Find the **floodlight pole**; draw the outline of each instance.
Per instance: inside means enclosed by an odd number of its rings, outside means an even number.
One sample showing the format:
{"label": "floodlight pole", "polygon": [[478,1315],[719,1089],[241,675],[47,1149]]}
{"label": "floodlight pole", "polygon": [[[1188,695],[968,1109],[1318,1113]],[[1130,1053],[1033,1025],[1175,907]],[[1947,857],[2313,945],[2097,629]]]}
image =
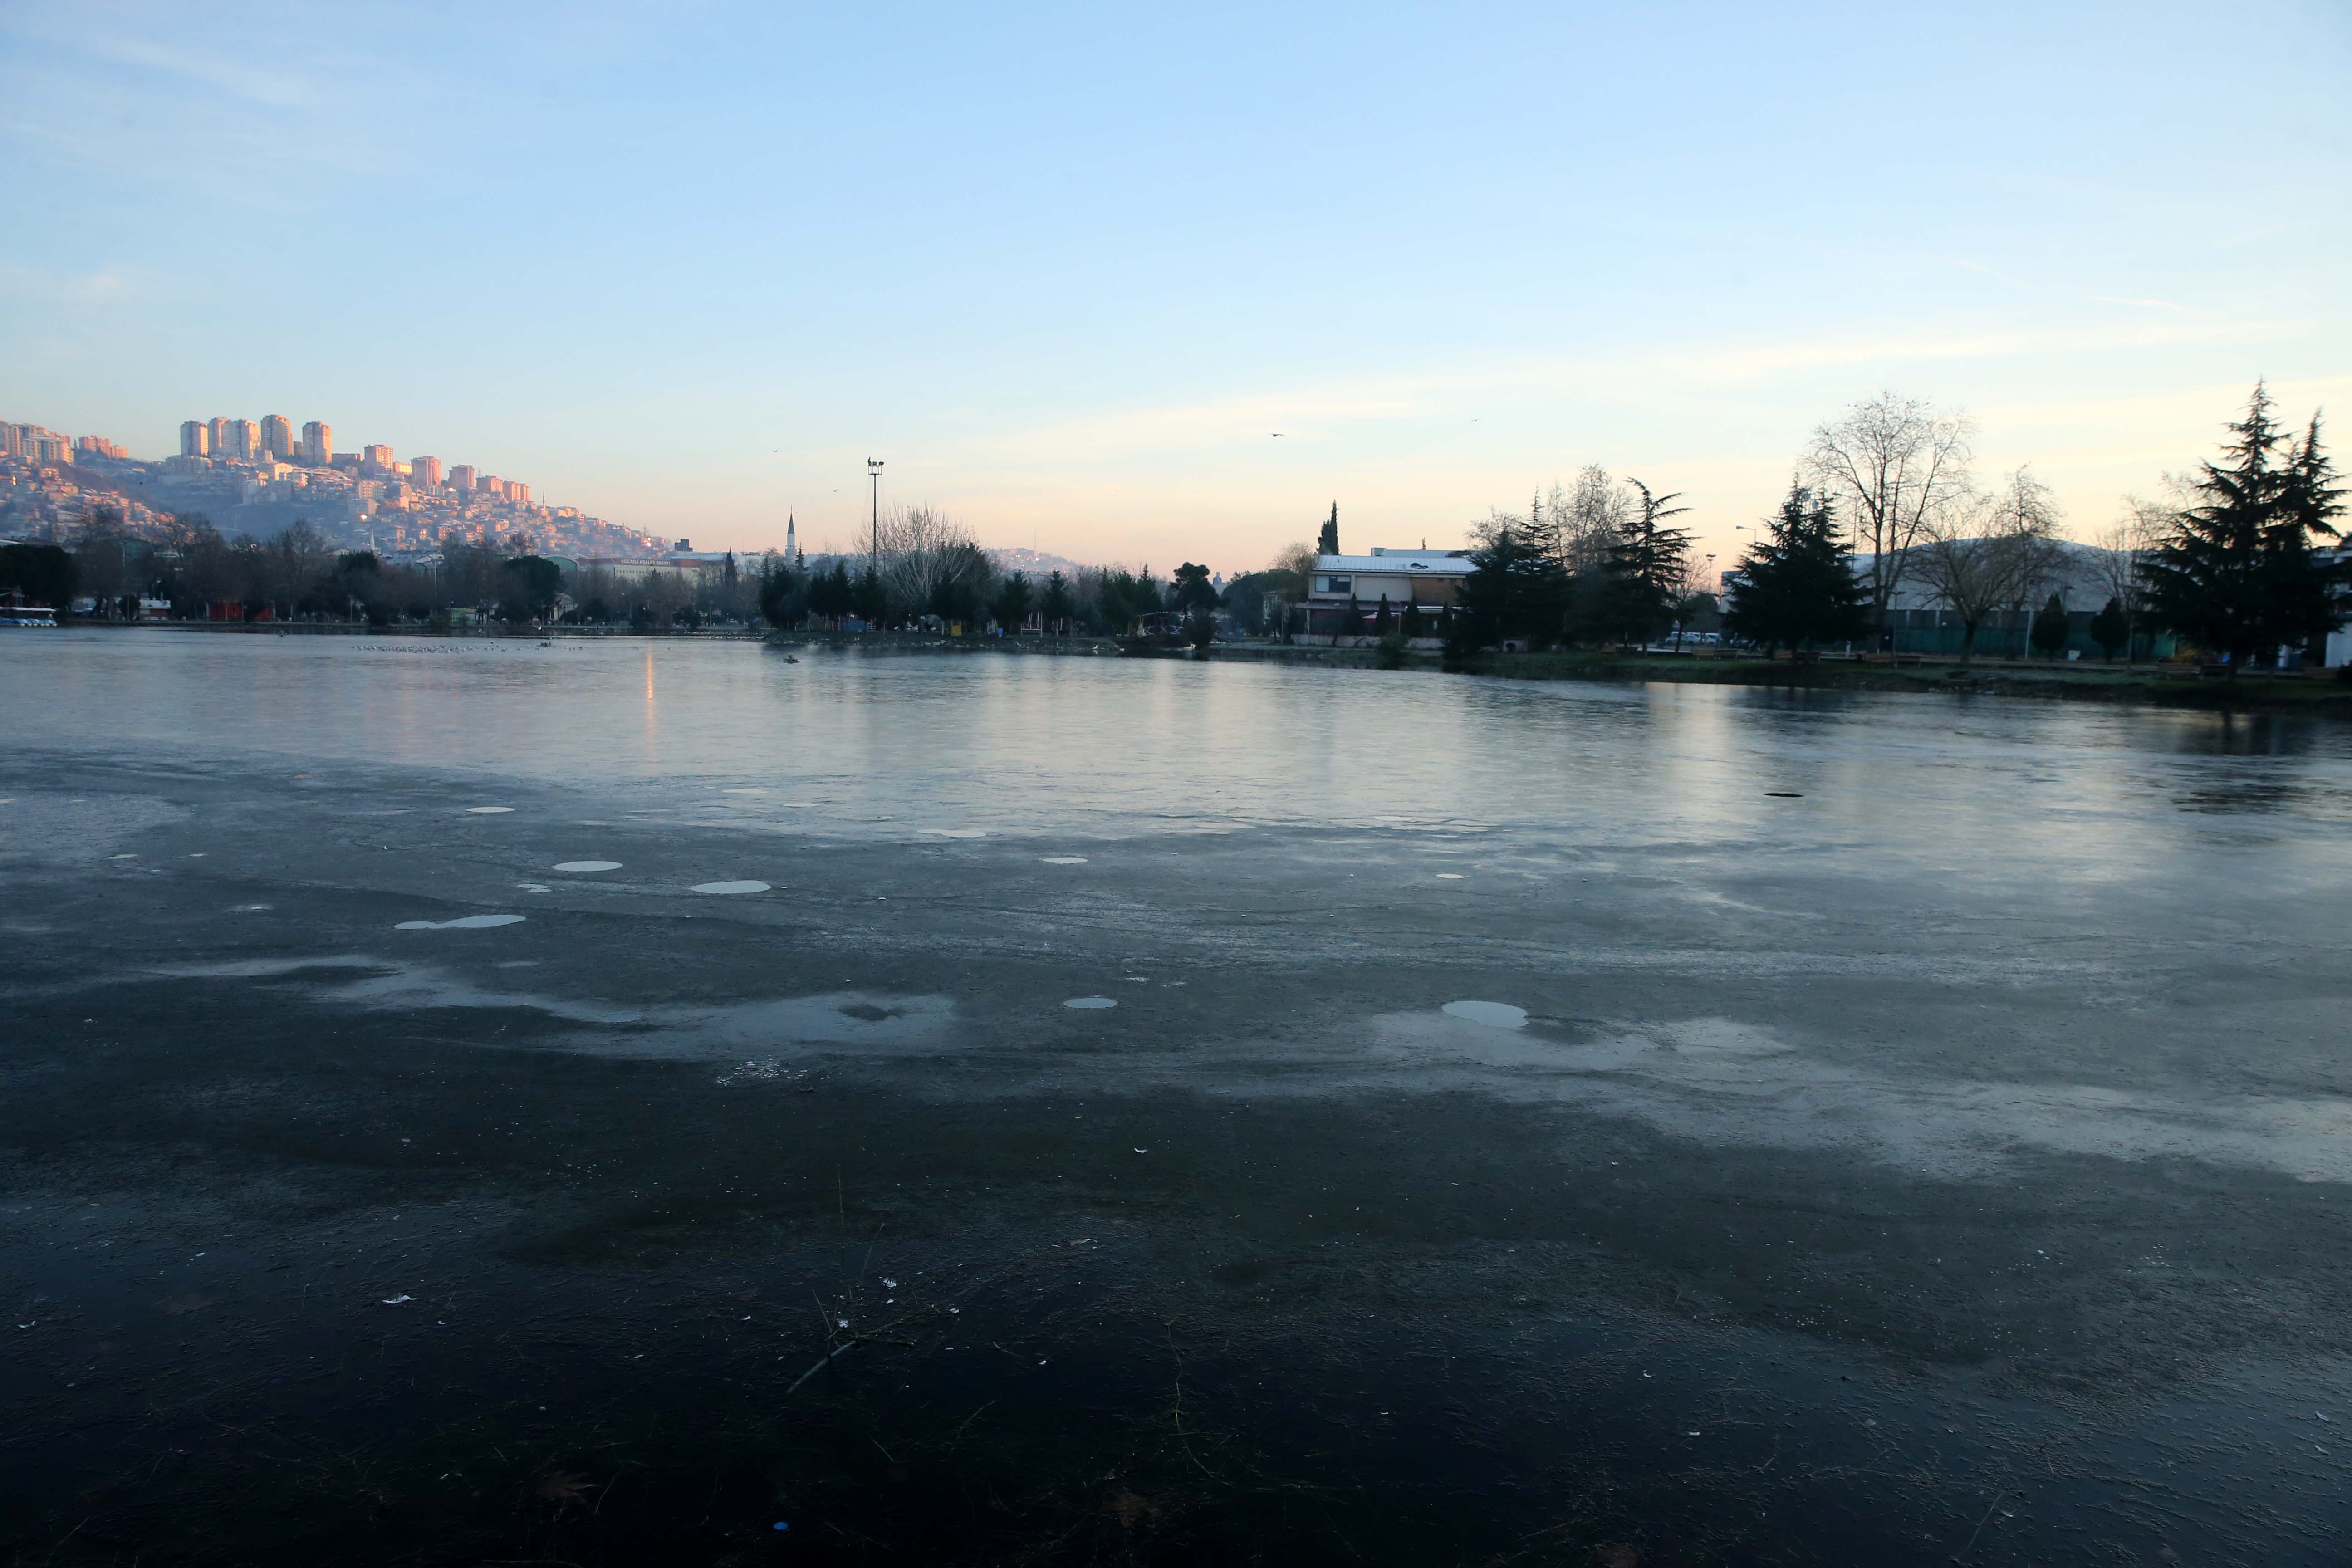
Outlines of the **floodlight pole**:
{"label": "floodlight pole", "polygon": [[878,574],[878,480],[885,463],[881,460],[869,458],[866,464],[872,484],[872,507],[869,553],[869,569]]}

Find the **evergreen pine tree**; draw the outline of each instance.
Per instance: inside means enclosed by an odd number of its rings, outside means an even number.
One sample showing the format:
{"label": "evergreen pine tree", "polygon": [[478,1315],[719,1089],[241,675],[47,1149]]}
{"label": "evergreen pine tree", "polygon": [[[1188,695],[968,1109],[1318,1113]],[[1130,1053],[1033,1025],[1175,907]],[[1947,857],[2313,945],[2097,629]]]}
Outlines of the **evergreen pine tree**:
{"label": "evergreen pine tree", "polygon": [[888,592],[876,567],[870,563],[856,582],[852,596],[852,609],[866,622],[868,630],[879,629],[889,610]]}
{"label": "evergreen pine tree", "polygon": [[2106,658],[2111,661],[2118,651],[2126,647],[2131,636],[2129,622],[2119,598],[2110,597],[2090,623],[2089,633],[2095,642],[2099,644]]}
{"label": "evergreen pine tree", "polygon": [[1606,550],[1601,617],[1604,629],[1622,642],[1638,644],[1650,640],[1671,624],[1686,572],[1689,536],[1686,531],[1661,526],[1666,519],[1685,513],[1689,509],[1667,506],[1679,493],[1655,498],[1640,480],[1628,479],[1640,494],[1638,506]]}
{"label": "evergreen pine tree", "polygon": [[1066,623],[1076,612],[1068,581],[1058,569],[1049,574],[1040,608],[1046,630],[1066,632]]}
{"label": "evergreen pine tree", "polygon": [[1778,515],[1766,521],[1767,537],[1759,539],[1739,563],[1740,584],[1724,618],[1727,631],[1763,646],[1768,656],[1781,646],[1794,650],[1848,640],[1862,635],[1868,623],[1864,588],[1853,571],[1830,501],[1794,483]]}
{"label": "evergreen pine tree", "polygon": [[761,616],[772,626],[781,628],[794,616],[794,598],[800,584],[789,564],[772,559],[762,563],[758,596]]}
{"label": "evergreen pine tree", "polygon": [[2278,426],[2265,385],[2257,384],[2243,418],[2230,425],[2221,464],[2206,460],[2195,486],[2200,503],[2181,512],[2171,533],[2140,567],[2153,621],[2208,652],[2226,655],[2232,671],[2284,645],[2300,645],[2344,624],[2336,601],[2345,570],[2315,552],[2313,536],[2334,537],[2342,505],[2331,462],[2321,448],[2316,416],[2300,444]]}
{"label": "evergreen pine tree", "polygon": [[1016,571],[1006,576],[991,606],[991,614],[1007,636],[1019,633],[1028,615],[1032,600],[1032,588],[1025,574]]}
{"label": "evergreen pine tree", "polygon": [[1329,518],[1322,526],[1317,547],[1318,553],[1323,555],[1337,555],[1340,553],[1338,527],[1338,509],[1336,500],[1332,504]]}
{"label": "evergreen pine tree", "polygon": [[1511,528],[1502,528],[1471,557],[1474,570],[1461,582],[1446,636],[1464,654],[1510,638],[1525,638],[1533,645],[1555,640],[1564,617],[1569,585],[1565,572],[1558,562],[1528,547]]}
{"label": "evergreen pine tree", "polygon": [[2053,592],[2035,617],[2030,635],[2030,645],[2035,650],[2054,660],[2062,654],[2071,635],[2071,625],[2060,593]]}

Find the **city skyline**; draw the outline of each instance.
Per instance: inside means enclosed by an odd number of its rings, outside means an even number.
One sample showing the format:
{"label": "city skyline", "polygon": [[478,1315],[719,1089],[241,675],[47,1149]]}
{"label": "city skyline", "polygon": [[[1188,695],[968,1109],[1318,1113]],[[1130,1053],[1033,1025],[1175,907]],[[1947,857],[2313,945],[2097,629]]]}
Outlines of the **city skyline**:
{"label": "city skyline", "polygon": [[[19,6],[3,22],[1,144],[32,178],[0,255],[0,336],[19,402],[77,429],[168,430],[189,405],[331,407],[420,453],[483,452],[583,509],[657,533],[756,549],[796,513],[803,539],[848,547],[864,526],[866,456],[887,457],[882,502],[931,502],[989,539],[1088,559],[1258,564],[1340,501],[1349,543],[1459,542],[1468,523],[1594,463],[1685,495],[1701,547],[1728,559],[1780,492],[1811,427],[1885,387],[1975,415],[1982,474],[2032,465],[2081,535],[2203,453],[2258,376],[2294,418],[2345,401],[2352,348],[2332,258],[2344,248],[2347,22],[2338,7],[2262,5],[2231,36],[2263,37],[2260,72],[2209,70],[2210,13],[2156,7],[2126,29],[2091,8],[1979,7],[1964,16],[1511,9],[1043,20],[908,10],[867,20],[717,6],[656,22],[619,12],[404,13],[433,51],[391,50],[309,5],[226,11],[225,33],[155,5]],[[440,195],[428,222],[393,221],[378,195],[429,175]],[[209,148],[201,178],[159,178],[188,145]],[[868,54],[888,64],[881,91],[836,63]],[[264,26],[267,57],[217,41]]]}
{"label": "city skyline", "polygon": [[391,443],[367,443],[336,459],[331,423],[317,420],[306,421],[297,440],[290,419],[273,414],[257,420],[228,416],[183,420],[179,427],[178,458],[270,459],[313,468],[348,468],[375,478],[408,479],[425,490],[448,487],[463,495],[477,490],[527,505],[532,501],[532,488],[528,482],[488,474],[474,464],[445,464],[436,455],[421,455],[403,462]]}

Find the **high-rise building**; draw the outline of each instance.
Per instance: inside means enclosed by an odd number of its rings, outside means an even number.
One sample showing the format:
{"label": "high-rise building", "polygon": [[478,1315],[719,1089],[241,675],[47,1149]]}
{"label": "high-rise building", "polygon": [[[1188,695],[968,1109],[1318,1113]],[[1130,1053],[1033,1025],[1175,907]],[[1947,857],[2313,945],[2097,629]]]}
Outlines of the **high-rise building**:
{"label": "high-rise building", "polygon": [[282,460],[290,459],[296,455],[291,423],[285,416],[270,415],[260,421],[260,452]]}
{"label": "high-rise building", "polygon": [[495,475],[485,475],[477,479],[477,489],[494,498],[503,499],[505,494],[505,481]]}
{"label": "high-rise building", "polygon": [[508,495],[509,500],[519,505],[528,505],[530,500],[530,488],[527,483],[520,481],[509,481]]}
{"label": "high-rise building", "polygon": [[457,465],[449,469],[448,481],[452,488],[461,493],[471,493],[478,486],[478,471],[472,465]]}
{"label": "high-rise building", "polygon": [[411,465],[411,478],[419,487],[435,488],[441,486],[443,474],[441,460],[436,457],[425,456],[413,459]]}
{"label": "high-rise building", "polygon": [[211,428],[205,422],[193,419],[183,423],[180,428],[180,455],[185,457],[207,457],[211,451]]}
{"label": "high-rise building", "polygon": [[228,419],[222,422],[222,442],[220,450],[227,457],[250,460],[260,455],[259,428],[256,422],[247,419]]}
{"label": "high-rise building", "polygon": [[216,456],[228,455],[226,445],[226,431],[230,421],[223,416],[215,416],[208,423],[208,449],[211,454]]}
{"label": "high-rise building", "polygon": [[376,444],[363,446],[361,452],[362,467],[381,469],[388,473],[394,463],[394,450],[390,445]]}
{"label": "high-rise building", "polygon": [[310,421],[304,425],[302,432],[302,459],[311,466],[323,468],[331,466],[333,453],[331,426],[320,421]]}

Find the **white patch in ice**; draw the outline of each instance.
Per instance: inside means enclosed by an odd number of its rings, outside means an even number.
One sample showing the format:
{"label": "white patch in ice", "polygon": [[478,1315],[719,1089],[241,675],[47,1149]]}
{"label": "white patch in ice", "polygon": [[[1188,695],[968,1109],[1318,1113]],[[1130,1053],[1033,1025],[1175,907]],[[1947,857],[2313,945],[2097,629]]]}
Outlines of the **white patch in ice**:
{"label": "white patch in ice", "polygon": [[690,889],[698,893],[715,895],[733,895],[756,893],[771,890],[771,885],[762,881],[751,880],[712,881],[695,885]]}
{"label": "white patch in ice", "polygon": [[730,795],[763,795],[769,792],[764,787],[730,787],[722,789],[719,793]]}
{"label": "white patch in ice", "polygon": [[511,814],[513,807],[494,805],[467,808],[467,814],[475,815]]}
{"label": "white patch in ice", "polygon": [[522,890],[533,893],[546,893],[552,890],[549,885],[529,882],[516,884],[519,890]]}
{"label": "white patch in ice", "polygon": [[472,930],[494,928],[522,922],[526,917],[517,914],[497,914],[461,917],[440,922],[423,921],[398,922],[393,929],[405,931],[426,930]]}
{"label": "white patch in ice", "polygon": [[388,967],[376,960],[361,955],[331,955],[309,958],[250,960],[215,963],[158,967],[151,973],[186,978],[278,978],[312,969],[352,968],[370,969]]}
{"label": "white patch in ice", "polygon": [[882,1058],[934,1056],[961,1047],[951,1000],[944,996],[842,991],[708,1007],[667,1006],[629,1011],[598,1000],[494,989],[428,963],[398,963],[359,955],[323,955],[308,958],[246,960],[200,965],[160,967],[146,973],[207,978],[280,979],[301,975],[329,982],[320,994],[341,1006],[397,1011],[451,1008],[533,1011],[580,1026],[553,1036],[482,1037],[475,1043],[512,1048],[548,1049],[620,1058],[709,1060],[734,1064],[845,1052]]}
{"label": "white patch in ice", "polygon": [[1102,996],[1083,996],[1066,1000],[1063,1005],[1067,1008],[1086,1010],[1097,1010],[1113,1008],[1118,1005],[1114,999]]}
{"label": "white patch in ice", "polygon": [[1080,865],[1087,863],[1087,858],[1083,857],[1066,856],[1051,856],[1043,858],[1043,863],[1053,865]]}
{"label": "white patch in ice", "polygon": [[1456,873],[1436,873],[1437,879],[1464,879],[1464,874]]}
{"label": "white patch in ice", "polygon": [[974,838],[985,837],[984,831],[977,828],[940,828],[934,827],[919,830],[924,835],[952,838]]}
{"label": "white patch in ice", "polygon": [[1478,1000],[1462,1000],[1445,1004],[1440,1010],[1448,1016],[1499,1028],[1520,1029],[1526,1026],[1528,1016],[1525,1009],[1511,1005]]}
{"label": "white patch in ice", "polygon": [[260,912],[268,910],[273,907],[267,903],[249,903],[231,907],[230,912]]}
{"label": "white patch in ice", "polygon": [[616,861],[587,859],[557,863],[551,868],[556,871],[573,874],[600,872],[621,868],[622,863]]}

